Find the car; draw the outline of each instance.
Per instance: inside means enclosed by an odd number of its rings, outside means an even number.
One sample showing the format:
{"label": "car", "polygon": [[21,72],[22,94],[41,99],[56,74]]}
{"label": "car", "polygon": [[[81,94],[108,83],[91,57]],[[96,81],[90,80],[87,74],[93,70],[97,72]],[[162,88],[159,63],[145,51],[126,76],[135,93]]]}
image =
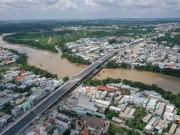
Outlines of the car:
{"label": "car", "polygon": [[29,125],[30,125],[30,126],[34,124],[32,121]]}
{"label": "car", "polygon": [[39,120],[39,117],[38,116],[34,119]]}

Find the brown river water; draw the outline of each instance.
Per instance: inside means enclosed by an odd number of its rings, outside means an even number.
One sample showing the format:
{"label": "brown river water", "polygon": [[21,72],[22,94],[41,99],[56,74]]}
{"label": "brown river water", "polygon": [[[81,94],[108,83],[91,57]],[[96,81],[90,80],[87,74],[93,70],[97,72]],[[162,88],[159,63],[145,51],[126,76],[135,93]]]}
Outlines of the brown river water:
{"label": "brown river water", "polygon": [[[71,63],[65,59],[61,59],[61,52],[58,53],[58,54],[33,48],[28,47],[23,45],[18,45],[7,43],[2,40],[2,36],[0,36],[0,46],[6,47],[7,48],[16,50],[21,53],[26,53],[29,58],[28,57],[28,62],[30,65],[34,65],[39,68],[46,70],[52,73],[56,74],[60,77],[68,76],[71,77],[77,74],[85,68],[77,66],[76,65]],[[180,78],[178,78],[170,76],[157,73],[147,72],[140,72],[135,70],[111,69],[104,69],[98,74],[100,74],[100,76],[96,75],[95,78],[99,79],[103,79],[109,77],[126,79],[134,81],[139,81],[148,84],[156,84],[163,89],[172,91],[174,93],[180,92]],[[105,71],[104,74],[102,71]]]}
{"label": "brown river water", "polygon": [[125,79],[129,80],[142,82],[148,84],[156,84],[160,87],[166,90],[168,90],[174,93],[180,93],[180,78],[178,78],[171,76],[166,75],[158,73],[148,72],[145,71],[141,72],[136,70],[132,70],[116,69],[104,69],[98,73],[94,78],[100,79],[104,79],[108,77],[114,78],[118,78]]}
{"label": "brown river water", "polygon": [[77,66],[76,66],[65,59],[62,59],[61,56],[61,52],[58,53],[54,53],[49,51],[45,51],[33,48],[27,47],[29,46],[18,45],[7,43],[2,40],[2,36],[0,36],[0,46],[4,46],[3,47],[16,50],[21,53],[26,53],[28,57],[28,63],[37,67],[48,71],[52,73],[56,74],[60,77],[68,76],[71,77],[77,74],[85,68]]}

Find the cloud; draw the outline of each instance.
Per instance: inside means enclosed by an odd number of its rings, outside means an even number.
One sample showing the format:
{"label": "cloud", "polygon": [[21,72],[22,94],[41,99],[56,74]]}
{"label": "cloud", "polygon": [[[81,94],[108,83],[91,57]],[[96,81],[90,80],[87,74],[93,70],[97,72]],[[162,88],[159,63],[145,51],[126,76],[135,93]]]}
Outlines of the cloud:
{"label": "cloud", "polygon": [[[82,16],[85,14],[94,14],[94,16],[101,13],[104,14],[102,15],[107,14],[109,18],[113,15],[116,14],[120,16],[124,12],[127,16],[131,16],[130,13],[133,14],[143,13],[144,14],[152,14],[159,13],[172,12],[176,12],[176,16],[177,16],[177,12],[180,13],[180,0],[0,0],[0,8],[1,14],[13,12],[20,13],[24,12],[24,14],[27,12],[37,12],[35,13],[41,12],[41,13],[49,11],[54,13],[61,12],[62,14],[67,12],[70,13],[75,14],[73,13],[80,14],[78,15]],[[126,14],[126,12],[128,13],[130,14]]]}

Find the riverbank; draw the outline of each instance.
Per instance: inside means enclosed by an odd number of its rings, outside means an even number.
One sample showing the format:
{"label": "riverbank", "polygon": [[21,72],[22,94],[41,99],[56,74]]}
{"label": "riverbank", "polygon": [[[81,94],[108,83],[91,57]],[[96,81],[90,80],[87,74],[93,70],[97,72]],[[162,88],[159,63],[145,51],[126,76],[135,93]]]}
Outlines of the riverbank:
{"label": "riverbank", "polygon": [[[75,65],[75,64],[70,63],[68,60],[61,58],[61,52],[59,48],[59,53],[53,53],[49,51],[45,51],[25,46],[21,45],[10,44],[5,42],[2,40],[2,36],[0,36],[0,46],[7,48],[16,50],[21,53],[25,53],[28,57],[28,64],[36,66],[38,68],[49,71],[51,73],[56,74],[59,76],[57,77],[62,77],[69,76],[69,78],[71,78],[75,75],[82,71],[85,67],[80,67]],[[142,82],[148,84],[155,84],[162,88],[166,90],[169,90],[174,93],[180,92],[180,79],[175,77],[170,76],[161,74],[159,73],[155,73],[143,71],[143,72],[133,70],[113,69],[104,69],[100,72],[101,76],[96,75],[94,78],[103,79],[108,77],[117,78],[127,79],[130,80]],[[103,74],[102,71],[106,71]]]}
{"label": "riverbank", "polygon": [[99,79],[106,79],[107,77],[116,78],[120,78],[129,80],[142,82],[146,84],[155,84],[167,91],[172,91],[170,92],[176,93],[180,92],[180,79],[176,77],[173,77],[171,76],[158,73],[149,72],[145,71],[130,70],[118,69],[107,69],[105,68],[99,72],[94,78]]}
{"label": "riverbank", "polygon": [[2,40],[2,36],[0,36],[0,46],[11,49],[15,50],[21,53],[25,53],[28,57],[28,63],[29,65],[33,65],[44,70],[46,70],[54,74],[57,74],[59,78],[60,77],[69,76],[70,78],[82,71],[85,68],[77,66],[76,65],[69,62],[68,60],[61,58],[61,55],[62,53],[60,49],[58,49],[59,51],[59,53],[54,53],[49,51],[45,51],[27,46],[26,45],[12,44],[5,42]]}

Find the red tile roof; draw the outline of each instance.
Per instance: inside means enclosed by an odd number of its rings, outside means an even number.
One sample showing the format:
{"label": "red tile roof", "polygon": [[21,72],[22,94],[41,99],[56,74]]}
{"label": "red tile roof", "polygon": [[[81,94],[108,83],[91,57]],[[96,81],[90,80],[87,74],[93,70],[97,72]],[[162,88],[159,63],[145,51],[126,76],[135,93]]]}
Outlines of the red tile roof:
{"label": "red tile roof", "polygon": [[37,135],[40,135],[40,130],[36,129],[32,131]]}
{"label": "red tile roof", "polygon": [[81,130],[80,135],[89,135],[89,132],[87,131],[82,131]]}
{"label": "red tile roof", "polygon": [[173,32],[170,34],[175,35],[179,34],[177,33],[179,32]]}
{"label": "red tile roof", "polygon": [[101,85],[97,86],[98,91],[99,90],[111,92],[114,92],[116,90],[114,88],[110,88],[104,85]]}
{"label": "red tile roof", "polygon": [[24,78],[21,76],[17,76],[15,80],[18,81],[22,80]]}
{"label": "red tile roof", "polygon": [[20,69],[19,74],[25,73],[27,71],[23,70],[21,70]]}
{"label": "red tile roof", "polygon": [[87,116],[82,116],[81,119],[80,119],[84,126],[88,126],[92,127],[96,126],[94,127],[104,128],[105,120],[100,118],[93,117]]}
{"label": "red tile roof", "polygon": [[86,91],[97,90],[98,92],[98,89],[96,88],[92,88],[88,87],[87,86]]}
{"label": "red tile roof", "polygon": [[51,122],[54,122],[56,120],[53,118],[49,118],[50,123]]}
{"label": "red tile roof", "polygon": [[50,126],[46,123],[45,122],[42,126],[46,128],[48,128]]}

